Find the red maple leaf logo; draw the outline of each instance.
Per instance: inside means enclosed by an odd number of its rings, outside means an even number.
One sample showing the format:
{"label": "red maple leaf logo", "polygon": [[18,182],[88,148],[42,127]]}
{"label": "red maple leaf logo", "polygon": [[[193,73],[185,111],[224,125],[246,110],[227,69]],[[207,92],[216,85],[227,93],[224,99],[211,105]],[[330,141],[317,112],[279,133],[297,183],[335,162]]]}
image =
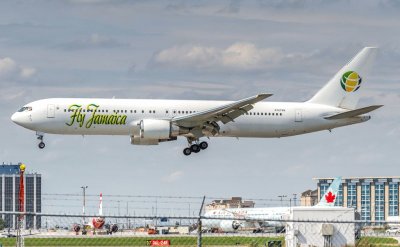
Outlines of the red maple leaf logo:
{"label": "red maple leaf logo", "polygon": [[336,197],[330,190],[329,192],[326,196],[325,194],[325,198],[327,202],[328,203],[333,203]]}

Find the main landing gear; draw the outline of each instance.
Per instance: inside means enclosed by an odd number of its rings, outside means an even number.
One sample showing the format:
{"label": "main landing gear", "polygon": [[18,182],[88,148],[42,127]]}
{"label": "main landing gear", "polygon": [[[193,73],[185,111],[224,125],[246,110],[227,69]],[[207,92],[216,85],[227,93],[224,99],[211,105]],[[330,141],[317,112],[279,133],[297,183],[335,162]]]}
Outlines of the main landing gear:
{"label": "main landing gear", "polygon": [[188,142],[190,146],[184,149],[183,151],[184,155],[188,156],[189,155],[192,153],[197,153],[203,150],[207,149],[208,145],[208,143],[204,141],[199,143],[199,140],[196,140],[194,144],[192,144],[193,141],[189,139],[188,138]]}
{"label": "main landing gear", "polygon": [[43,133],[41,133],[37,132],[36,135],[37,135],[37,139],[40,141],[38,145],[39,148],[41,149],[45,148],[45,143],[43,141],[43,137],[44,137]]}

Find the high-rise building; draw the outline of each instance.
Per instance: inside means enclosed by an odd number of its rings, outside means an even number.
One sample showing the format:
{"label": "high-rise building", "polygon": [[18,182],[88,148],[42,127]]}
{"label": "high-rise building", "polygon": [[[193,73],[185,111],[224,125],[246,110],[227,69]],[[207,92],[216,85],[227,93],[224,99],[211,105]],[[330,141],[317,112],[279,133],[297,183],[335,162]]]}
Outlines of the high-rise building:
{"label": "high-rise building", "polygon": [[[0,197],[0,210],[6,212],[19,212],[19,200],[20,178],[20,170],[19,168],[20,164],[3,164],[0,167],[0,188],[1,192]],[[42,183],[40,174],[25,172],[24,175],[25,194],[24,199],[25,211],[29,213],[40,213],[42,209],[41,198],[41,187]],[[24,228],[29,229],[37,229],[41,228],[41,217],[39,216],[26,215]],[[1,216],[5,222],[5,227],[8,228],[16,229],[17,225],[17,216],[9,214],[3,214]]]}
{"label": "high-rise building", "polygon": [[[400,176],[392,176],[388,177],[354,177],[342,178],[342,182],[339,188],[338,196],[334,205],[355,208],[360,214],[361,220],[380,221],[388,220],[389,217],[399,216],[399,211],[400,203],[399,196]],[[318,201],[324,195],[334,178],[313,178],[317,180],[318,192]]]}

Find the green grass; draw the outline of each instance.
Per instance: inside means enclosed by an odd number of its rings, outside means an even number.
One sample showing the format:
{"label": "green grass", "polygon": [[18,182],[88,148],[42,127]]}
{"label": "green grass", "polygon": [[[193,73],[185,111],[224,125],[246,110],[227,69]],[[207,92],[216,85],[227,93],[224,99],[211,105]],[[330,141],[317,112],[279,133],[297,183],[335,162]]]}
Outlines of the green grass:
{"label": "green grass", "polygon": [[[25,238],[25,246],[147,246],[147,240],[155,239],[170,240],[172,246],[197,246],[197,240],[196,236],[190,237],[179,237],[157,236],[151,236],[147,237],[117,237],[87,238],[83,237],[69,238]],[[279,238],[263,237],[251,237],[224,236],[220,237],[203,237],[203,246],[232,246],[236,245],[257,246],[264,246],[265,243],[269,241],[275,241],[280,240],[283,244],[284,239],[283,237]],[[7,239],[0,239],[0,243],[4,246],[15,246],[15,238],[11,238]]]}
{"label": "green grass", "polygon": [[363,237],[357,242],[357,246],[362,247],[362,246],[375,247],[395,246],[399,246],[398,241],[395,239],[388,237]]}

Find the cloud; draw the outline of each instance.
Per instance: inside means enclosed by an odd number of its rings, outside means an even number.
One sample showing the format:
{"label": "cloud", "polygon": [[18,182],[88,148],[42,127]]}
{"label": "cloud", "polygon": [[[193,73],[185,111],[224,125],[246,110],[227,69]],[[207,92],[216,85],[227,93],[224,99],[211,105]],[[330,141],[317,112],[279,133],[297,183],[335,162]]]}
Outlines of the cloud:
{"label": "cloud", "polygon": [[219,69],[250,71],[264,69],[267,67],[271,67],[278,66],[283,63],[293,62],[296,60],[307,58],[309,55],[297,53],[285,54],[281,49],[275,48],[258,48],[255,44],[246,42],[237,42],[225,48],[221,49],[215,47],[211,47],[196,45],[175,46],[161,51],[154,54],[150,64],[153,66],[170,68],[177,67],[183,68],[204,69],[212,70]]}
{"label": "cloud", "polygon": [[241,0],[231,0],[228,5],[225,6],[216,13],[226,13],[228,14],[239,13],[241,5]]}
{"label": "cloud", "polygon": [[176,181],[180,179],[184,174],[184,172],[180,171],[176,171],[163,178],[163,181],[169,183],[175,182]]}
{"label": "cloud", "polygon": [[87,37],[83,38],[74,40],[61,45],[64,49],[71,50],[91,49],[102,48],[109,48],[126,47],[130,45],[127,43],[121,42],[113,38],[112,38],[105,36],[100,35],[96,33],[94,33]]}
{"label": "cloud", "polygon": [[0,58],[0,79],[27,79],[31,77],[35,74],[36,74],[36,69],[31,67],[25,67],[18,64],[17,63],[17,62],[12,59],[8,57],[4,57],[6,58]]}

